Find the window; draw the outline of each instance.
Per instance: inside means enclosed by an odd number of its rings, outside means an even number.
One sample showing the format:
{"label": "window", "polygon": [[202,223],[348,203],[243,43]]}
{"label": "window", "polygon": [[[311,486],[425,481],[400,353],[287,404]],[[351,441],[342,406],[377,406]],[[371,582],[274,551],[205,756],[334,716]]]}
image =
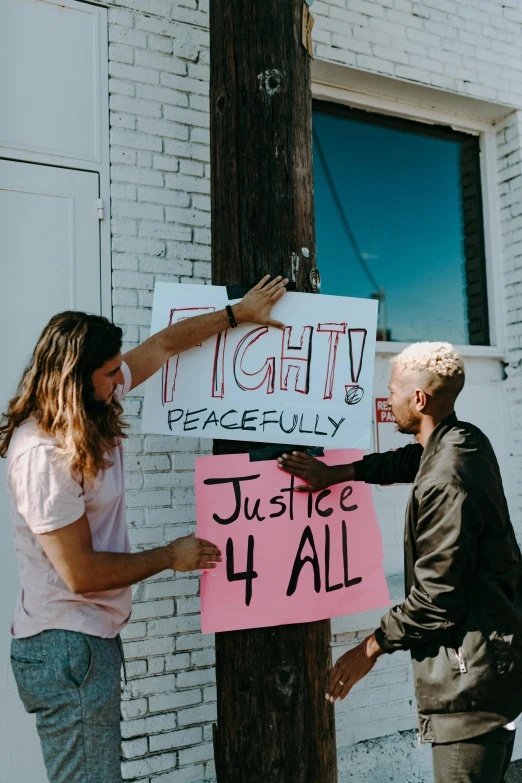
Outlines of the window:
{"label": "window", "polygon": [[317,263],[321,276],[321,293],[379,299],[378,339],[392,341],[446,340],[459,345],[489,345],[486,277],[478,137],[450,129],[352,109],[340,105],[314,101],[313,126]]}

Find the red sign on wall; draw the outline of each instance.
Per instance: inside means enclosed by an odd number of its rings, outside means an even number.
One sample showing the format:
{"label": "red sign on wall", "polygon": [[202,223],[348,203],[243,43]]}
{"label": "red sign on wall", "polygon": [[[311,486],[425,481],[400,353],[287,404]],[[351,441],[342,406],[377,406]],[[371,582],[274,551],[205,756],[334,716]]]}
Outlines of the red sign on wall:
{"label": "red sign on wall", "polygon": [[415,442],[413,435],[404,434],[397,431],[397,426],[396,419],[387,402],[387,398],[375,398],[375,420],[376,442],[377,452],[382,453],[391,450],[395,450],[404,446]]}

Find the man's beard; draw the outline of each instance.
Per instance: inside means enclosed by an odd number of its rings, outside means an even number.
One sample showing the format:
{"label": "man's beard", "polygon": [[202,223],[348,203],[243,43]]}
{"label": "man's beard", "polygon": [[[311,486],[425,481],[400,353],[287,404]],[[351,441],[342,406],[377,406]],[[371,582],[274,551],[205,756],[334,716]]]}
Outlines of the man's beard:
{"label": "man's beard", "polygon": [[97,423],[106,419],[111,409],[111,404],[113,399],[113,395],[107,400],[100,400],[95,398],[93,385],[89,384],[85,390],[84,401],[85,410],[90,418]]}
{"label": "man's beard", "polygon": [[404,425],[397,425],[397,432],[408,435],[415,435],[417,432],[417,428],[413,429],[411,425],[406,425],[402,424]]}
{"label": "man's beard", "polygon": [[406,409],[400,419],[396,415],[397,427],[397,431],[402,434],[411,435],[416,435],[419,431],[419,421],[410,409]]}

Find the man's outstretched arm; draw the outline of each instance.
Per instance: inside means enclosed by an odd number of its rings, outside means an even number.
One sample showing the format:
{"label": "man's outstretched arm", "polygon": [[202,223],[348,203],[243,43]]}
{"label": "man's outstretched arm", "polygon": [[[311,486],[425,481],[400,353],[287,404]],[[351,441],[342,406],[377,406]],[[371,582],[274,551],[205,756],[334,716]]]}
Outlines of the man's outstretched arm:
{"label": "man's outstretched arm", "polygon": [[296,491],[313,492],[322,490],[334,484],[352,481],[362,481],[379,484],[412,483],[418,471],[423,450],[419,444],[413,444],[394,451],[365,456],[362,460],[347,464],[330,466],[312,456],[302,452],[293,452],[278,458],[279,467],[289,473],[308,482],[304,485],[295,487]]}
{"label": "man's outstretched arm", "polygon": [[87,516],[83,514],[78,520],[54,531],[36,535],[45,553],[64,582],[73,593],[80,594],[113,590],[132,585],[164,570],[188,571],[215,568],[215,563],[221,562],[221,554],[217,547],[210,542],[190,536],[179,538],[161,547],[138,553],[126,553],[95,551],[93,547],[91,532]]}
{"label": "man's outstretched arm", "polygon": [[[198,345],[213,336],[229,328],[230,324],[226,309],[189,318],[172,325],[156,333],[137,347],[126,353],[123,358],[129,367],[132,378],[131,388],[135,388],[154,374],[173,356]],[[232,311],[237,324],[251,322],[283,329],[285,325],[272,319],[270,314],[273,307],[283,296],[289,279],[278,276],[271,281],[268,274],[236,304],[232,306]]]}

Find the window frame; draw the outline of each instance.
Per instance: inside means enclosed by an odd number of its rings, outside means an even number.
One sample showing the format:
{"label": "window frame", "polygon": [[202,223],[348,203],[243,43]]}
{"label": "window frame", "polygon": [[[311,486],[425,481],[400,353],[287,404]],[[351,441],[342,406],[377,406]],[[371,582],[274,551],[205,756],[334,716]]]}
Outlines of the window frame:
{"label": "window frame", "polygon": [[[372,94],[359,93],[351,89],[331,85],[313,80],[312,85],[312,96],[314,100],[331,104],[334,113],[336,104],[382,116],[386,125],[386,116],[417,122],[426,126],[426,135],[435,135],[427,129],[435,125],[439,126],[437,134],[440,138],[440,125],[448,129],[448,136],[455,138],[451,132],[473,135],[479,138],[479,159],[481,180],[487,304],[488,308],[490,345],[456,345],[462,355],[504,359],[504,307],[502,281],[503,277],[500,208],[499,194],[497,189],[496,150],[496,133],[499,129],[493,124],[477,118],[461,116],[429,105],[415,104]],[[411,343],[378,341],[376,345],[376,354],[387,355],[398,353]],[[428,87],[426,93],[432,92]]]}

